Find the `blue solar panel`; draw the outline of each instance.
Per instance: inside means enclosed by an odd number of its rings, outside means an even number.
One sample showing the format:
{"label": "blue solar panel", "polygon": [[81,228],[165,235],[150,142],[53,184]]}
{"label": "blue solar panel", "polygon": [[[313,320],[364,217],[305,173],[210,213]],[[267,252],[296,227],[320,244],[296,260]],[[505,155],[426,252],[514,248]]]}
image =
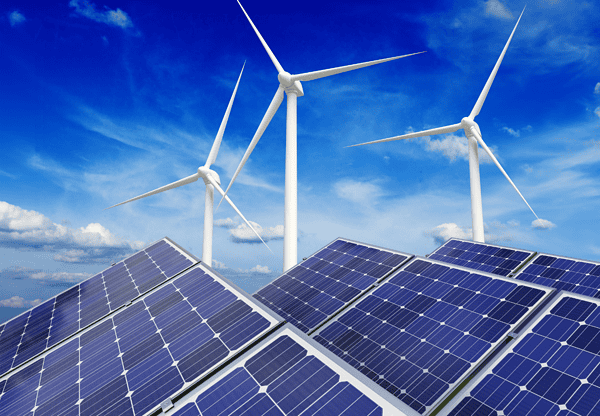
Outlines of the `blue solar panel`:
{"label": "blue solar panel", "polygon": [[529,264],[517,273],[514,277],[518,279],[532,282],[555,288],[559,290],[565,290],[593,297],[600,298],[600,263],[564,257],[538,253]]}
{"label": "blue solar panel", "polygon": [[542,415],[579,416],[598,415],[600,411],[600,300],[567,292],[563,292],[541,311],[522,334],[480,374],[469,383],[463,392],[450,403],[442,414],[459,415]]}
{"label": "blue solar panel", "polygon": [[379,248],[339,238],[255,293],[254,297],[305,333],[309,333],[383,277],[413,256],[412,255]]}
{"label": "blue solar panel", "polygon": [[403,415],[402,404],[382,389],[359,374],[293,327],[289,323],[222,370],[209,380],[177,401],[173,414],[178,416],[249,415],[341,415],[348,416]]}
{"label": "blue solar panel", "polygon": [[0,375],[22,364],[65,339],[128,302],[195,263],[196,259],[178,247],[168,239],[163,239],[91,278],[65,291],[6,323],[0,331]]}
{"label": "blue solar panel", "polygon": [[452,238],[446,242],[427,257],[432,259],[458,265],[476,270],[483,271],[503,276],[507,276],[514,272],[532,256],[535,252],[524,250],[520,250],[484,243],[478,243]]}
{"label": "blue solar panel", "polygon": [[485,273],[477,273],[452,265],[447,265],[428,259],[416,258],[392,275],[330,322],[315,332],[314,339],[326,347],[411,407],[415,414],[425,414],[437,406],[479,363],[482,359],[502,342],[536,306],[540,305],[552,290],[536,285]]}
{"label": "blue solar panel", "polygon": [[117,313],[106,317],[63,344],[52,349],[27,366],[0,379],[0,385],[5,382],[0,394],[0,414],[28,414],[33,410],[38,414],[59,415],[59,410],[79,415],[98,414],[103,413],[141,415],[154,408],[164,399],[184,388],[236,353],[248,343],[261,336],[278,324],[281,320],[200,263],[177,277],[162,284]]}

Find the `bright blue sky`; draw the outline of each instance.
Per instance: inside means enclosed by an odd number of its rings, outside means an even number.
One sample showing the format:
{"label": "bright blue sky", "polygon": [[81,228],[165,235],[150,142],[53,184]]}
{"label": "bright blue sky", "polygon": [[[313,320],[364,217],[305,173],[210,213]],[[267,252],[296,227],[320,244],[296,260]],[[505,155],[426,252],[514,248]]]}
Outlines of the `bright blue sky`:
{"label": "bright blue sky", "polygon": [[[0,7],[0,107],[0,321],[106,268],[110,262],[166,235],[197,256],[201,257],[205,185],[199,182],[106,211],[107,207],[192,174],[205,162],[243,62],[247,63],[214,169],[226,187],[278,87],[277,72],[235,0],[195,4],[116,1],[92,3],[69,0],[38,3],[4,2]],[[244,0],[244,7],[283,66],[289,73],[300,73],[426,50],[419,55],[303,84],[305,96],[298,99],[299,260],[340,236],[420,255],[430,253],[447,236],[470,237],[471,220],[467,142],[462,133],[354,148],[344,146],[460,122],[469,114],[525,3],[509,0],[446,2],[275,2]],[[599,261],[600,163],[600,9],[592,1],[530,1],[477,121],[484,138],[537,214],[555,226],[544,230],[532,227],[533,215],[494,165],[480,153],[484,220],[488,242]],[[277,237],[283,225],[285,126],[284,101],[229,194],[248,219],[262,226],[264,236]],[[251,293],[282,272],[282,238],[269,240],[274,256],[258,243],[246,241],[247,230],[215,226],[213,256],[217,270]],[[240,223],[233,210],[224,204],[214,216],[220,225]]]}

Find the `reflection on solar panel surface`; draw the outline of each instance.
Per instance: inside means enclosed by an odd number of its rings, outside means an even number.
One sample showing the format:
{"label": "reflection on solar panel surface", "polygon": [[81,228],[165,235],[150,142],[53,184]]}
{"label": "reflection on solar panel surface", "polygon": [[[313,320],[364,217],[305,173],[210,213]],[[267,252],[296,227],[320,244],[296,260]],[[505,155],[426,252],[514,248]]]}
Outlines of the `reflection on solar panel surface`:
{"label": "reflection on solar panel surface", "polygon": [[531,324],[506,352],[499,356],[486,372],[475,378],[462,395],[453,400],[443,414],[470,416],[475,415],[482,416],[502,414],[507,415],[545,415],[576,416],[598,415],[600,411],[600,302],[596,299],[564,292],[554,301]]}
{"label": "reflection on solar panel surface", "polygon": [[438,263],[429,259],[415,258],[330,322],[315,332],[313,338],[414,409],[414,414],[424,414],[430,411],[495,347],[553,290],[547,288],[485,273],[478,274],[455,266]]}
{"label": "reflection on solar panel surface", "polygon": [[207,383],[201,386],[178,403],[174,415],[181,416],[249,415],[342,415],[347,416],[404,415],[396,406],[401,404],[392,396],[375,385],[368,385],[363,381],[369,382],[327,351],[315,345],[300,332],[288,324],[223,370]]}
{"label": "reflection on solar panel surface", "polygon": [[379,248],[343,239],[338,239],[333,242],[254,294],[254,297],[273,310],[302,331],[308,333],[334,314],[383,277],[412,256],[412,255]]}
{"label": "reflection on solar panel surface", "polygon": [[600,263],[567,258],[565,257],[542,254],[537,254],[531,262],[518,273],[514,277],[518,279],[533,282],[561,290],[565,290],[593,297],[600,298]]}
{"label": "reflection on solar panel surface", "polygon": [[476,243],[452,238],[446,242],[431,254],[428,258],[462,266],[503,276],[507,276],[514,271],[520,266],[525,263],[527,259],[533,255],[533,251],[511,249],[499,246],[481,243]]}
{"label": "reflection on solar panel surface", "polygon": [[140,415],[159,405],[162,399],[173,394],[240,349],[247,343],[279,323],[270,313],[258,307],[252,300],[199,264],[170,281],[164,283],[122,310],[106,318],[59,347],[44,355],[31,364],[0,380],[0,415],[30,414],[35,409],[35,416],[64,414],[83,415],[99,414]]}
{"label": "reflection on solar panel surface", "polygon": [[36,356],[128,302],[193,264],[197,261],[192,257],[167,241],[163,239],[78,285],[71,288],[6,323],[0,330],[0,375]]}

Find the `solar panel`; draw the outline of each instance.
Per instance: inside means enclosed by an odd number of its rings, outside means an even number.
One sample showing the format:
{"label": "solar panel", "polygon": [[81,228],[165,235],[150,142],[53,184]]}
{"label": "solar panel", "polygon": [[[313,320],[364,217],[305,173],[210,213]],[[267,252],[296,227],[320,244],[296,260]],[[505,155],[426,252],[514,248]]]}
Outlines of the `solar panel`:
{"label": "solar panel", "polygon": [[52,415],[65,414],[84,415],[105,413],[116,414],[142,415],[159,405],[161,401],[189,385],[225,360],[232,357],[246,345],[275,327],[281,320],[203,264],[197,264],[175,278],[164,282],[116,313],[106,317],[59,346],[41,355],[31,364],[0,378],[0,414],[48,414]]}
{"label": "solar panel", "polygon": [[536,285],[486,273],[476,273],[458,266],[445,264],[429,259],[416,258],[379,284],[377,288],[367,294],[313,334],[314,339],[329,349],[412,408],[412,415],[429,413],[458,385],[529,315],[534,308],[542,303],[553,290]]}
{"label": "solar panel", "polygon": [[334,241],[257,292],[253,296],[305,333],[309,333],[386,275],[413,256],[412,255],[339,238]]}
{"label": "solar panel", "polygon": [[485,243],[481,243],[452,238],[447,241],[441,246],[428,256],[428,258],[462,266],[476,270],[483,271],[503,276],[507,276],[512,273],[533,256],[534,252],[526,250],[519,250]]}
{"label": "solar panel", "polygon": [[310,339],[290,324],[286,324],[262,342],[175,403],[175,408],[168,412],[178,416],[249,415],[324,415],[363,416],[387,415],[404,416],[402,403]]}
{"label": "solar panel", "polygon": [[600,411],[600,300],[567,292],[562,293],[543,309],[514,342],[466,386],[463,392],[450,402],[440,414],[456,416],[463,415],[543,415],[578,416],[598,415]]}
{"label": "solar panel", "polygon": [[600,298],[600,263],[559,256],[538,253],[529,264],[517,273],[514,277],[518,279],[532,282],[555,288],[559,290],[564,290],[589,296]]}
{"label": "solar panel", "polygon": [[0,330],[0,375],[21,365],[47,349],[59,343],[97,320],[121,307],[126,303],[190,266],[198,260],[169,240],[165,238],[83,282],[69,289],[7,322]]}

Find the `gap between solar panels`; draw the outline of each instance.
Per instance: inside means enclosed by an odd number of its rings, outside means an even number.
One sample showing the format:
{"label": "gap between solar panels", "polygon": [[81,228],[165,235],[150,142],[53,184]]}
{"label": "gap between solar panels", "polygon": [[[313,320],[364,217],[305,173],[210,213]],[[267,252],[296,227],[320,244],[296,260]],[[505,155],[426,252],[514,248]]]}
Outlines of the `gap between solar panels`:
{"label": "gap between solar panels", "polygon": [[75,334],[100,322],[107,316],[116,313],[132,301],[172,278],[199,260],[169,239],[165,237],[81,283],[70,288],[0,326],[0,376],[8,374],[37,358],[40,354],[64,344]]}

